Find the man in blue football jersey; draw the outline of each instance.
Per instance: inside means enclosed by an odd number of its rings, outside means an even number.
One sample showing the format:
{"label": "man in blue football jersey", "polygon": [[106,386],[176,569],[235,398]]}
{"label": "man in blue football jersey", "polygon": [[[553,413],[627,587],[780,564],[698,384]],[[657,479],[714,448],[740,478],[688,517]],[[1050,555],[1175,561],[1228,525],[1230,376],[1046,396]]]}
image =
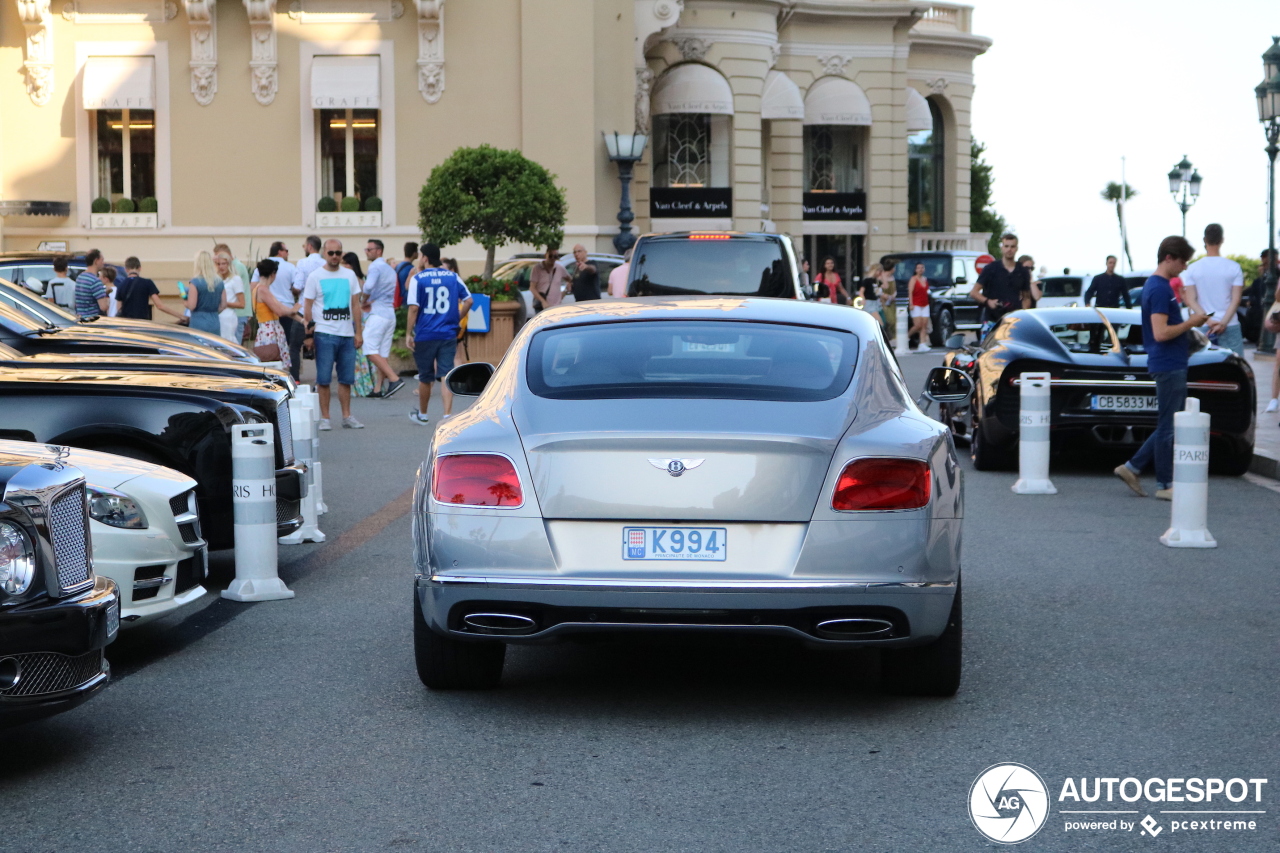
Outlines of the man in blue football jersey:
{"label": "man in blue football jersey", "polygon": [[[443,377],[453,368],[461,319],[467,314],[473,302],[470,292],[457,274],[440,265],[440,248],[432,244],[423,244],[419,251],[427,266],[408,280],[407,288],[408,317],[405,344],[413,352],[418,371],[418,407],[408,415],[412,421],[421,425],[428,424],[427,410],[433,382]],[[445,418],[451,417],[453,398],[447,387],[441,387]]]}

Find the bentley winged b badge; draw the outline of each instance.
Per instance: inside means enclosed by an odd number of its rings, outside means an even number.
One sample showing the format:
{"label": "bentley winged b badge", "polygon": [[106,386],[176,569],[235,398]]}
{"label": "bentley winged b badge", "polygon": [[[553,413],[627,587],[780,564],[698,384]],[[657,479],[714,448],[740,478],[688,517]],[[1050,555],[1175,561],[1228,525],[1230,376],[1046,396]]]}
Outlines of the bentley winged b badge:
{"label": "bentley winged b badge", "polygon": [[650,458],[649,463],[658,469],[667,471],[672,477],[679,477],[687,470],[691,470],[698,467],[704,463],[705,459],[672,459]]}

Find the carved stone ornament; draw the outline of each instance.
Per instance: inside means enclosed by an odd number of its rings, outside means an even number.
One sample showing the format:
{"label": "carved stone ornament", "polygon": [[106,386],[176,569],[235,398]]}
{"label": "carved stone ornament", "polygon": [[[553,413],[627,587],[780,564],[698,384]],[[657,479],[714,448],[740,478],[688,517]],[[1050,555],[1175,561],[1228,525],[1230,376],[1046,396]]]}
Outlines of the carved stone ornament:
{"label": "carved stone ornament", "polygon": [[704,39],[688,36],[683,36],[672,40],[679,51],[683,60],[688,61],[703,61],[712,44]]}
{"label": "carved stone ornament", "polygon": [[404,6],[401,0],[392,0],[391,4],[391,15],[392,19],[397,20],[403,17],[404,13]]}
{"label": "carved stone ornament", "polygon": [[925,83],[933,94],[938,95],[943,93],[946,89],[948,85],[948,79],[941,77],[939,77]]}
{"label": "carved stone ornament", "polygon": [[650,131],[650,95],[655,76],[653,71],[647,67],[636,68],[635,117],[635,131],[647,135]]}
{"label": "carved stone ornament", "polygon": [[277,45],[275,23],[276,0],[242,0],[248,14],[251,36],[251,89],[257,101],[264,106],[272,104],[278,88]]}
{"label": "carved stone ornament", "polygon": [[215,10],[216,0],[183,0],[189,23],[191,46],[190,70],[191,74],[191,91],[196,101],[203,106],[209,106],[217,92],[217,43]]}
{"label": "carved stone ornament", "polygon": [[848,55],[840,54],[824,54],[817,57],[818,61],[826,75],[845,76],[845,69],[852,57]]}
{"label": "carved stone ornament", "polygon": [[417,64],[419,69],[418,82],[420,93],[429,104],[439,102],[445,88],[443,28],[443,11],[446,0],[415,0],[418,12],[419,48]]}
{"label": "carved stone ornament", "polygon": [[770,51],[771,57],[769,66],[772,70],[776,65],[781,55],[781,45],[776,42],[770,46]]}
{"label": "carved stone ornament", "polygon": [[47,105],[51,99],[54,86],[54,75],[53,71],[54,51],[52,32],[52,16],[50,10],[50,0],[18,0],[17,5],[26,35],[24,69],[27,91],[33,103],[39,106]]}

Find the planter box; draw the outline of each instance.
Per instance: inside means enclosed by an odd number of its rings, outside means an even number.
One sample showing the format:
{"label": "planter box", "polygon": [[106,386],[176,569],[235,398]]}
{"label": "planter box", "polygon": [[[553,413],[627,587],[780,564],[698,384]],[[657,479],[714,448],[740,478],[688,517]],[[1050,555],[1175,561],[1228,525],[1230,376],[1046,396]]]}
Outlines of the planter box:
{"label": "planter box", "polygon": [[315,228],[382,228],[382,211],[364,211],[360,212],[316,212]]}
{"label": "planter box", "polygon": [[91,213],[91,229],[158,229],[158,213],[136,213]]}
{"label": "planter box", "polygon": [[492,302],[490,316],[491,331],[482,334],[467,333],[466,349],[460,348],[457,363],[472,362],[487,362],[496,366],[502,359],[515,337],[515,317],[520,306],[514,302]]}

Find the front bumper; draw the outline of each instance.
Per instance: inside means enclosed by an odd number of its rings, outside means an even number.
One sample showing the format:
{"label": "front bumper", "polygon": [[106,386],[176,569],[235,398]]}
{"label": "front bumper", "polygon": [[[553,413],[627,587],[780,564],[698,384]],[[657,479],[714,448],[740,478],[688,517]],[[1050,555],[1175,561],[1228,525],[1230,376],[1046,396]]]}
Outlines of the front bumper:
{"label": "front bumper", "polygon": [[101,650],[114,639],[119,623],[119,595],[115,582],[99,575],[93,587],[78,595],[60,600],[44,599],[0,611],[0,661],[11,671],[15,664],[22,674],[16,684],[0,689],[0,724],[11,725],[63,712],[85,701],[106,686],[110,676],[110,667]]}
{"label": "front bumper", "polygon": [[[416,579],[416,596],[427,625],[439,633],[461,638],[522,643],[550,642],[572,634],[683,631],[773,635],[794,638],[813,646],[834,647],[873,646],[902,647],[926,644],[938,638],[945,629],[956,589],[955,582],[917,583],[867,583],[836,581],[593,580],[557,577],[468,576],[439,574]],[[517,636],[477,633],[462,622],[469,613],[510,613],[534,620],[537,630]],[[817,626],[830,619],[875,619],[890,623],[894,628],[872,639],[824,637]]]}

